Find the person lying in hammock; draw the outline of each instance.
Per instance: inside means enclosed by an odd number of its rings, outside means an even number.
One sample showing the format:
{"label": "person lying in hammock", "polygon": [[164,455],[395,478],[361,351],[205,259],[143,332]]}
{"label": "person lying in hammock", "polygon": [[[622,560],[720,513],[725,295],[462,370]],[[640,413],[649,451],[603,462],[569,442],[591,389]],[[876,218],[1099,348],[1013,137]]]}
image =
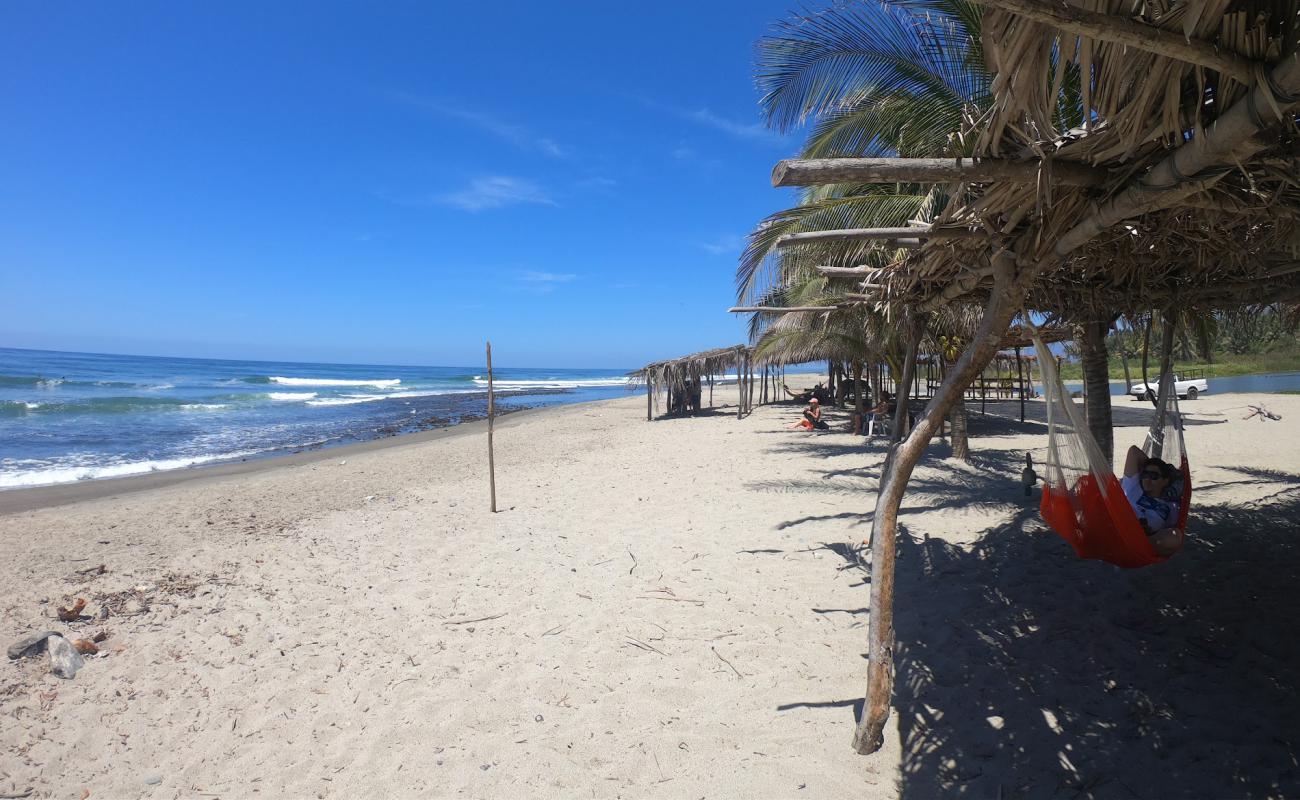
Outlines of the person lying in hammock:
{"label": "person lying in hammock", "polygon": [[1157,458],[1149,458],[1139,447],[1131,446],[1127,454],[1124,476],[1120,483],[1154,549],[1159,556],[1170,556],[1180,548],[1181,538],[1177,527],[1180,514],[1179,503],[1180,497],[1172,485],[1177,472],[1173,466]]}

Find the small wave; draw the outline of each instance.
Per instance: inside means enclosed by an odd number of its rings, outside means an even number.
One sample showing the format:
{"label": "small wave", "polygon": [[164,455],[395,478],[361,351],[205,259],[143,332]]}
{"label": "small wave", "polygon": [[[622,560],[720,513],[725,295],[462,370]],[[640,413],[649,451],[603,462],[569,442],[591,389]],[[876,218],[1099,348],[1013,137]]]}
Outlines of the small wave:
{"label": "small wave", "polygon": [[60,484],[96,479],[137,475],[196,466],[217,461],[232,460],[256,455],[263,451],[250,450],[214,455],[99,465],[70,465],[46,466],[41,468],[9,471],[10,465],[5,463],[5,471],[0,471],[0,489],[5,489]]}
{"label": "small wave", "polygon": [[464,394],[482,394],[480,389],[446,389],[444,390],[415,390],[378,395],[368,395],[354,394],[337,397],[308,400],[306,404],[310,406],[335,406],[348,405],[386,400]]}
{"label": "small wave", "polygon": [[227,404],[216,404],[192,403],[179,405],[182,410],[218,410],[228,408]]}
{"label": "small wave", "polygon": [[317,392],[272,392],[267,394],[268,399],[279,401],[303,401],[313,399],[317,397]]}
{"label": "small wave", "polygon": [[304,378],[274,376],[267,379],[272,383],[290,386],[363,386],[379,388],[392,387],[400,385],[401,379],[346,379]]}
{"label": "small wave", "polygon": [[0,386],[35,386],[46,379],[39,376],[5,375],[0,375]]}
{"label": "small wave", "polygon": [[29,412],[38,410],[41,407],[42,403],[19,401],[2,401],[0,404],[0,416],[5,417],[13,417],[24,416]]}
{"label": "small wave", "polygon": [[61,402],[51,401],[34,402],[28,401],[0,401],[0,414],[7,416],[19,416],[30,413],[42,415],[78,415],[121,414],[144,411],[191,410],[224,408],[226,404],[206,403],[176,398],[156,397],[119,396],[70,400]]}
{"label": "small wave", "polygon": [[388,399],[389,396],[383,395],[347,395],[349,396],[340,397],[317,399],[307,401],[305,405],[321,407],[350,405]]}

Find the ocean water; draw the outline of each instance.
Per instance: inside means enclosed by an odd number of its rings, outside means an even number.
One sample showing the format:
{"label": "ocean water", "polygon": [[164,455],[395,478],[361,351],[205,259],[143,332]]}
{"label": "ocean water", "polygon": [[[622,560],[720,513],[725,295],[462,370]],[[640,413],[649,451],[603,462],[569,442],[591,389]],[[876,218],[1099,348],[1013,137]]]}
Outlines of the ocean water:
{"label": "ocean water", "polygon": [[[144,473],[297,451],[452,425],[486,416],[487,384],[484,368],[428,367],[213,360],[74,353],[0,348],[0,490]],[[630,391],[623,370],[519,369],[493,367],[494,387],[500,412],[535,406],[617,397]]]}

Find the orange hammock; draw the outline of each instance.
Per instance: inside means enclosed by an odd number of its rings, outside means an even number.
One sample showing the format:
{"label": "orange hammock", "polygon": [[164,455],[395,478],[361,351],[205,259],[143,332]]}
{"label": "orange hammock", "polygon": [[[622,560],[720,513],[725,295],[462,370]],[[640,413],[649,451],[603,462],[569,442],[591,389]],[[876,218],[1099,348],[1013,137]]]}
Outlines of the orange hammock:
{"label": "orange hammock", "polygon": [[[1137,568],[1168,560],[1154,551],[1127,497],[1059,377],[1053,355],[1038,338],[1034,337],[1043,376],[1049,433],[1049,444],[1040,512],[1045,522],[1074,548],[1079,557],[1106,561],[1121,567]],[[1185,532],[1192,491],[1191,476],[1183,440],[1183,428],[1171,376],[1162,377],[1154,421],[1143,449],[1147,454],[1180,465],[1180,478],[1175,480],[1170,490],[1180,497],[1178,527],[1181,545]]]}

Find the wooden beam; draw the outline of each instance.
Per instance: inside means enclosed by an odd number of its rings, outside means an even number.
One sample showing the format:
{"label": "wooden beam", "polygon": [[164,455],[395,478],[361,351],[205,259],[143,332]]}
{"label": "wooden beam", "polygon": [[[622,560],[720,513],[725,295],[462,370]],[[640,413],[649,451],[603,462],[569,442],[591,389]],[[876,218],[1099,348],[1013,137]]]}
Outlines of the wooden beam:
{"label": "wooden beam", "polygon": [[[1252,85],[1255,81],[1255,62],[1199,39],[1188,39],[1183,36],[1125,16],[1088,11],[1063,2],[1045,2],[1041,0],[972,0],[978,4],[1000,10],[1060,29],[1064,32],[1129,47],[1211,69],[1233,78],[1244,85]],[[1073,45],[1061,45],[1064,50],[1073,51]]]}
{"label": "wooden beam", "polygon": [[987,235],[982,231],[966,228],[937,228],[933,226],[912,226],[910,227],[842,229],[803,232],[786,234],[778,238],[776,247],[781,248],[803,244],[828,241],[867,241],[884,240],[897,247],[919,247],[922,239],[943,239],[968,238]]}
{"label": "wooden beam", "polygon": [[729,308],[727,313],[784,313],[807,312],[824,312],[837,310],[839,306],[833,305],[831,306],[806,306],[784,307],[740,306]]}
{"label": "wooden beam", "polygon": [[[772,182],[775,187],[803,186],[840,183],[894,183],[898,182],[941,183],[969,182],[974,183],[1003,182],[1036,183],[1040,180],[1041,161],[1019,161],[996,159],[944,158],[834,158],[830,159],[791,159],[778,162],[773,171]],[[1092,187],[1104,185],[1108,174],[1103,170],[1071,162],[1051,161],[1050,176],[1059,185]]]}
{"label": "wooden beam", "polygon": [[866,276],[878,272],[877,268],[863,266],[855,267],[846,267],[818,266],[816,269],[818,273],[829,276],[840,277]]}

